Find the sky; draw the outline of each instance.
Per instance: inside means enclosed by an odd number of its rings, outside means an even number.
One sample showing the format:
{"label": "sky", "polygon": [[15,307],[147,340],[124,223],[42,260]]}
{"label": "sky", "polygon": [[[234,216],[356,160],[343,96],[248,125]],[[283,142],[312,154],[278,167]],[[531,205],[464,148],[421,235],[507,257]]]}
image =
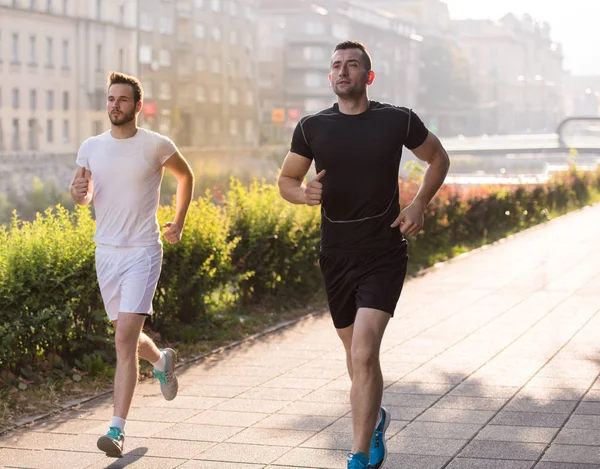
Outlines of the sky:
{"label": "sky", "polygon": [[528,13],[537,21],[547,21],[551,26],[551,37],[553,41],[561,43],[563,47],[565,69],[570,71],[575,75],[600,75],[600,0],[452,0],[441,0],[448,4],[451,19],[461,19],[470,18],[481,19],[485,18],[498,19],[508,12],[512,12],[518,15]]}

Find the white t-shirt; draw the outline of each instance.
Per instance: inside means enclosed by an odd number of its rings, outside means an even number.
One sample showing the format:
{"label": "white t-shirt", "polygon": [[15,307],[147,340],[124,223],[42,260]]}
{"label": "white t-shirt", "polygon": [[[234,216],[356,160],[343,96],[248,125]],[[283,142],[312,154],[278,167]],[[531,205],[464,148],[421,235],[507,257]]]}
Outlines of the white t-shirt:
{"label": "white t-shirt", "polygon": [[160,243],[160,231],[156,214],[158,206],[160,186],[164,170],[163,165],[177,150],[175,144],[169,139],[159,134],[139,127],[137,132],[133,137],[125,139],[114,139],[109,131],[84,141],[79,150],[76,161],[78,165],[90,170],[93,183],[93,199],[96,218],[96,231],[94,239],[95,243],[119,246],[149,246]]}

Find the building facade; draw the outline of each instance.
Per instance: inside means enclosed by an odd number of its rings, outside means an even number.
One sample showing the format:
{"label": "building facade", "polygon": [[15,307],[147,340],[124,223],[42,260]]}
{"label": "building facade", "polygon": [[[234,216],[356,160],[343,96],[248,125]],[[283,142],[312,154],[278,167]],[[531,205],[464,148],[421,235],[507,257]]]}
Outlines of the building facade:
{"label": "building facade", "polygon": [[498,21],[486,20],[460,20],[452,21],[453,38],[469,61],[472,80],[479,96],[479,102],[471,121],[470,132],[476,134],[552,133],[565,113],[563,96],[565,91],[561,46],[551,41],[549,24],[537,24],[526,14],[522,19],[510,14]]}
{"label": "building facade", "polygon": [[208,147],[241,146],[256,146],[258,142],[258,69],[255,51],[256,37],[256,6],[251,0],[145,0],[140,5],[139,55],[140,67],[139,75],[146,90],[145,108],[143,112],[144,126],[169,135],[181,146]]}
{"label": "building facade", "polygon": [[300,0],[295,2],[265,0],[260,3],[258,29],[260,74],[259,79],[261,110],[261,128],[263,141],[279,141],[287,139],[301,116],[312,113],[331,106],[336,99],[328,83],[331,55],[336,44],[349,39],[358,40],[365,44],[372,56],[376,78],[374,84],[370,86],[369,95],[371,99],[401,105],[416,106],[419,51],[420,39],[414,27],[393,15],[366,7],[354,2],[335,0],[325,0],[318,2]]}

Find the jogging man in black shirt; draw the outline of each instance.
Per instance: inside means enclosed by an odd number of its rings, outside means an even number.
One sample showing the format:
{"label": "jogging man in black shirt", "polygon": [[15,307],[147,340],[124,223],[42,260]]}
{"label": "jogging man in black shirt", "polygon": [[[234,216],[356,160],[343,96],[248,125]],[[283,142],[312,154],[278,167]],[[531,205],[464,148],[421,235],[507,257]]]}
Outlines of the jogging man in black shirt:
{"label": "jogging man in black shirt", "polygon": [[[359,42],[347,41],[337,45],[331,60],[330,84],[339,100],[332,107],[301,119],[294,132],[290,150],[284,162],[278,182],[282,197],[295,204],[321,205],[322,218],[320,263],[333,322],[346,350],[348,371],[352,382],[350,398],[354,433],[352,450],[348,462],[348,469],[382,468],[386,457],[384,434],[390,422],[390,414],[382,407],[383,379],[379,359],[380,346],[387,323],[393,315],[402,289],[407,267],[407,245],[403,235],[416,236],[423,226],[425,209],[443,183],[449,168],[448,156],[437,137],[427,129],[417,115],[407,108],[369,101],[366,89],[375,79],[368,50]],[[398,187],[399,165],[403,146],[409,148],[420,159],[428,163],[421,187],[410,205],[400,211]],[[302,183],[314,159],[318,176],[307,184]]]}

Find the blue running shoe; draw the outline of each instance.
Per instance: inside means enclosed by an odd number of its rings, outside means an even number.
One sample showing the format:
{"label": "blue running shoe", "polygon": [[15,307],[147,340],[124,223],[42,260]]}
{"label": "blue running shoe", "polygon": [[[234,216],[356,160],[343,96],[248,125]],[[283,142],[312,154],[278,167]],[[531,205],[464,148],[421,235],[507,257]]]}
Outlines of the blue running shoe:
{"label": "blue running shoe", "polygon": [[381,414],[381,418],[379,423],[374,432],[372,439],[370,450],[369,468],[376,469],[382,468],[385,462],[387,455],[387,451],[385,443],[385,433],[391,421],[391,414],[384,408],[382,406],[380,410]]}
{"label": "blue running shoe", "polygon": [[348,457],[348,464],[347,469],[369,469],[370,467],[368,464],[368,457],[364,453],[361,452],[353,454],[349,452]]}

